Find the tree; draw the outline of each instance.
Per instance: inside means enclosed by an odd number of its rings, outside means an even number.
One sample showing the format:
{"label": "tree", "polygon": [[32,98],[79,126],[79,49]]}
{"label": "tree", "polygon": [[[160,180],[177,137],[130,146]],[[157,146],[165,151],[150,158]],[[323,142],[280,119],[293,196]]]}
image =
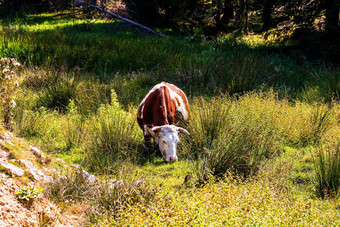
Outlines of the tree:
{"label": "tree", "polygon": [[325,8],[326,12],[326,17],[325,26],[326,32],[327,32],[329,37],[331,38],[335,37],[335,35],[339,33],[339,6],[340,4],[338,0],[325,0],[324,3]]}

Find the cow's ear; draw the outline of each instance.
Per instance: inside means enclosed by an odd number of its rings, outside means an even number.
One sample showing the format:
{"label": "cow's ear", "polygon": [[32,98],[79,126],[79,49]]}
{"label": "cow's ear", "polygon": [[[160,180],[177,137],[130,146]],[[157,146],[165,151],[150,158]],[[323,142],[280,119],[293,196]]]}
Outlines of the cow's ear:
{"label": "cow's ear", "polygon": [[155,126],[157,127],[154,127],[150,130],[156,135],[154,137],[158,136],[160,131],[161,131],[161,127],[159,126]]}
{"label": "cow's ear", "polygon": [[177,131],[183,133],[188,134],[186,135],[190,135],[190,133],[186,130],[180,127],[177,127]]}

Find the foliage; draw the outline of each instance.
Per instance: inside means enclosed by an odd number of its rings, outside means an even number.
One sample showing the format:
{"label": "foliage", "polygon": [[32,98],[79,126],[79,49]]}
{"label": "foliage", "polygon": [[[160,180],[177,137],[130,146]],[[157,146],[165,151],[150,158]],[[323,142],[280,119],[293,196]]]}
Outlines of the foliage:
{"label": "foliage", "polygon": [[45,186],[44,194],[49,198],[58,204],[62,204],[67,205],[67,203],[76,202],[81,200],[85,200],[91,198],[93,190],[97,189],[82,177],[81,170],[77,171],[68,171],[63,173],[59,176],[55,176],[51,182],[45,183],[44,188]]}
{"label": "foliage", "polygon": [[8,58],[1,58],[0,71],[1,71],[0,78],[0,112],[3,118],[3,122],[6,128],[11,130],[12,128],[13,109],[16,107],[16,103],[14,100],[16,94],[16,90],[18,86],[18,82],[16,81],[18,68],[21,64],[17,60],[13,58],[12,59]]}
{"label": "foliage", "polygon": [[15,192],[15,196],[19,199],[17,200],[21,201],[26,204],[29,205],[33,203],[33,201],[37,200],[39,201],[41,197],[41,195],[40,193],[45,189],[38,186],[35,187],[31,186],[21,186],[19,190],[18,188]]}
{"label": "foliage", "polygon": [[[263,160],[273,156],[278,149],[277,144],[280,139],[279,130],[271,125],[271,120],[259,115],[259,112],[253,112],[253,107],[243,102],[248,102],[248,100],[235,101],[227,97],[213,99],[209,101],[200,100],[197,106],[193,109],[191,121],[188,129],[191,133],[191,148],[199,157],[199,161],[196,167],[198,176],[202,181],[206,180],[205,174],[210,174],[221,177],[230,169],[241,175],[246,176],[256,171]],[[257,108],[262,105],[260,100],[255,99],[259,97],[255,94],[251,99]],[[264,99],[267,103],[271,101],[270,98],[268,100]]]}
{"label": "foliage", "polygon": [[250,181],[243,182],[235,179],[231,176],[218,183],[209,184],[202,188],[198,189],[174,190],[170,193],[158,197],[148,206],[141,205],[130,206],[122,212],[118,213],[118,217],[114,219],[103,215],[98,224],[102,226],[115,225],[129,225],[134,226],[153,225],[157,226],[166,225],[200,225],[204,226],[208,225],[221,226],[252,225],[255,223],[261,225],[289,226],[294,225],[317,225],[321,224],[334,225],[339,224],[338,213],[335,208],[337,203],[336,201],[323,201],[300,198],[296,198],[292,199],[291,189],[279,181],[279,178],[269,180],[265,177]]}
{"label": "foliage", "polygon": [[76,99],[76,84],[73,79],[66,78],[57,73],[47,77],[44,88],[39,92],[36,103],[37,107],[43,106],[50,109],[54,109],[62,112],[66,109],[68,105],[70,100]]}
{"label": "foliage", "polygon": [[338,141],[337,143],[328,146],[324,148],[321,147],[317,149],[315,157],[316,178],[317,182],[317,193],[323,198],[328,198],[338,196],[340,191],[340,142]]}
{"label": "foliage", "polygon": [[84,201],[92,202],[94,208],[88,215],[88,219],[95,221],[95,220],[98,215],[107,213],[113,215],[127,207],[137,203],[142,203],[146,205],[152,200],[157,192],[157,189],[143,180],[138,170],[129,165],[126,161],[116,173],[117,180],[105,180],[99,179],[94,183],[88,182],[83,176],[80,169],[76,170],[69,170],[54,178],[53,181],[45,183],[45,187],[44,194],[55,202],[64,207]]}
{"label": "foliage", "polygon": [[[25,66],[20,76],[14,115],[16,133],[67,163],[59,166],[71,166],[69,162],[79,164],[88,171],[96,174],[99,181],[93,184],[80,177],[76,170],[62,173],[46,186],[44,193],[68,212],[72,209],[81,209],[81,205],[89,207],[86,212],[90,225],[136,225],[280,225],[285,226],[308,225],[339,225],[338,197],[336,193],[330,195],[329,182],[320,186],[313,177],[318,171],[319,159],[316,152],[315,159],[311,155],[318,146],[323,152],[322,162],[325,175],[331,175],[327,165],[329,145],[338,142],[340,131],[340,106],[338,100],[338,69],[312,62],[298,52],[290,52],[290,56],[284,53],[293,49],[277,46],[266,41],[236,39],[232,36],[209,41],[201,36],[199,41],[181,37],[160,39],[146,35],[142,37],[120,23],[97,20],[90,24],[82,19],[72,20],[56,14],[40,14],[5,22],[0,28],[7,34],[0,37],[0,54],[18,58]],[[154,155],[141,163],[142,143],[142,131],[136,123],[136,114],[138,105],[148,91],[159,81],[174,83],[184,90],[189,99],[191,111],[190,118],[185,127],[192,135],[182,137],[178,147],[179,162],[169,164]],[[320,188],[327,189],[327,201],[315,196]],[[260,11],[262,6],[250,5]],[[57,165],[52,157],[52,165]]]}
{"label": "foliage", "polygon": [[89,127],[87,130],[86,149],[85,154],[86,166],[92,171],[104,173],[108,173],[112,170],[112,165],[128,158],[137,158],[137,149],[141,131],[137,125],[136,121],[132,118],[130,114],[123,110],[121,108],[117,99],[117,95],[113,89],[111,92],[111,104],[102,106],[98,109],[98,113],[89,119]]}

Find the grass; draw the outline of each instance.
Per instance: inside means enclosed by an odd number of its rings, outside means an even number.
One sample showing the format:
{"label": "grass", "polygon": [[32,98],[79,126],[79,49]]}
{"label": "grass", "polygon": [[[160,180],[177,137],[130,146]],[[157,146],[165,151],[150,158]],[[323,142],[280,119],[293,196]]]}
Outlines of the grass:
{"label": "grass", "polygon": [[319,148],[316,154],[316,160],[315,165],[316,167],[317,191],[320,196],[324,198],[338,196],[340,191],[339,170],[340,172],[340,150],[339,141],[331,146],[329,146],[326,148]]}
{"label": "grass", "polygon": [[[138,33],[118,22],[97,20],[89,23],[82,19],[69,19],[66,14],[54,14],[31,15],[11,21],[1,21],[0,30],[6,35],[0,37],[0,55],[18,58],[24,65],[19,81],[20,85],[16,96],[17,107],[14,112],[14,128],[17,135],[24,137],[32,144],[37,145],[55,158],[62,158],[70,164],[75,162],[101,180],[94,186],[79,178],[79,174],[71,170],[44,187],[44,193],[65,210],[92,207],[86,224],[102,226],[113,225],[219,225],[339,225],[339,205],[338,188],[332,182],[340,176],[336,169],[338,159],[332,157],[339,150],[330,148],[339,141],[340,127],[340,117],[338,69],[284,55],[266,48],[265,44],[251,44],[230,38],[219,39],[214,42],[196,42],[173,33],[169,39],[163,39]],[[188,95],[191,111],[190,119],[185,126],[191,136],[181,136],[178,149],[179,163],[165,164],[155,151],[145,157],[142,132],[136,122],[136,112],[139,103],[147,92],[159,81],[175,83]],[[109,179],[125,183],[110,189]],[[62,169],[64,165],[52,159],[52,165]],[[325,190],[334,192],[331,196],[319,193]],[[188,175],[194,177],[188,182],[184,182]]]}

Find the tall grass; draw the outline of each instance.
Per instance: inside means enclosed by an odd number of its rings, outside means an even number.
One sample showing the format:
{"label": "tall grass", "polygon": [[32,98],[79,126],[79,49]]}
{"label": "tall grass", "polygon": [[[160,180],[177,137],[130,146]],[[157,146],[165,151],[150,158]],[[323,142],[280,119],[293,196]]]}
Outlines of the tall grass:
{"label": "tall grass", "polygon": [[198,162],[196,166],[196,171],[199,179],[203,181],[211,174],[215,176],[222,177],[228,170],[235,171],[238,175],[248,176],[256,171],[260,165],[265,159],[273,156],[278,150],[277,144],[280,139],[279,130],[274,126],[270,125],[270,121],[262,116],[251,115],[251,112],[243,108],[252,108],[249,106],[239,106],[239,101],[225,96],[220,98],[215,98],[210,101],[199,100],[192,112],[188,130],[191,132],[191,154],[198,158]]}
{"label": "tall grass", "polygon": [[306,130],[302,136],[301,141],[304,144],[308,143],[317,144],[319,143],[323,136],[330,127],[330,124],[332,112],[332,108],[324,105],[319,105],[314,106],[312,113],[310,117],[310,127]]}
{"label": "tall grass", "polygon": [[319,147],[316,152],[315,161],[316,174],[317,186],[317,194],[323,198],[327,198],[331,197],[338,196],[340,192],[340,140],[338,142],[332,145],[325,148]]}
{"label": "tall grass", "polygon": [[116,93],[112,89],[111,100],[111,104],[100,107],[96,115],[88,119],[87,126],[88,124],[86,139],[85,161],[87,166],[91,171],[103,173],[109,173],[112,171],[114,164],[116,164],[120,161],[129,158],[136,159],[138,155],[137,150],[139,141],[141,137],[141,131],[137,125],[136,121],[132,118],[130,114],[123,110],[121,108],[117,100]]}
{"label": "tall grass", "polygon": [[61,207],[65,209],[72,204],[81,204],[85,201],[93,208],[86,212],[88,221],[95,223],[101,215],[106,214],[113,218],[117,216],[123,209],[136,203],[140,203],[146,206],[153,200],[158,190],[149,183],[144,181],[140,172],[132,167],[131,164],[124,162],[121,166],[120,170],[115,173],[115,175],[111,175],[109,180],[99,179],[95,182],[90,182],[83,178],[82,169],[74,170],[67,170],[67,171],[54,176],[53,180],[44,184],[44,195],[56,203]]}

